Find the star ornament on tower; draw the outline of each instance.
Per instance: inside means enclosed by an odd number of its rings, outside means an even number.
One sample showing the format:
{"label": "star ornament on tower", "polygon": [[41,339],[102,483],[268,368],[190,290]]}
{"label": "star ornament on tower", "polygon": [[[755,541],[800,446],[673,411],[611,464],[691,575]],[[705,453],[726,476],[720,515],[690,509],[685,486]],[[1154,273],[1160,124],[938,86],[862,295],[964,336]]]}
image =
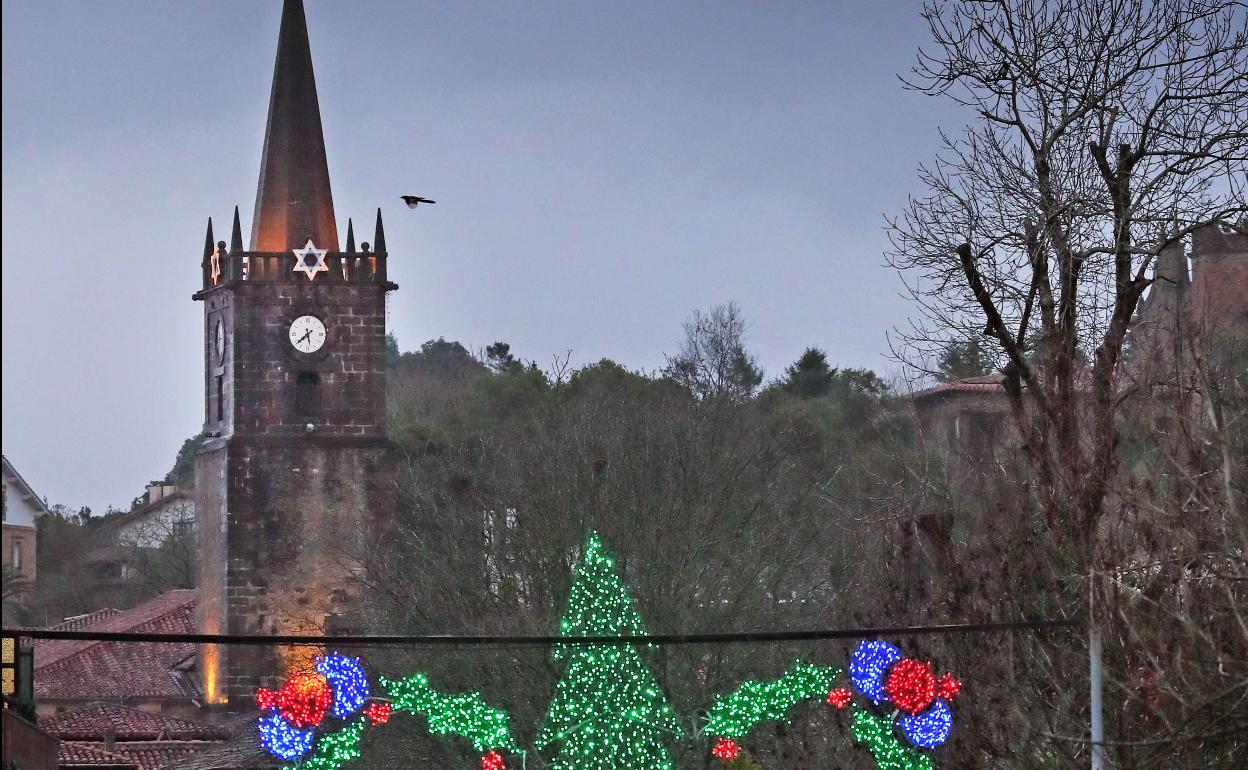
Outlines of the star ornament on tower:
{"label": "star ornament on tower", "polygon": [[295,249],[291,251],[295,256],[296,262],[293,268],[293,272],[301,272],[305,274],[309,281],[313,281],[319,272],[328,272],[328,267],[325,260],[328,250],[316,248],[312,239],[308,239],[303,249]]}

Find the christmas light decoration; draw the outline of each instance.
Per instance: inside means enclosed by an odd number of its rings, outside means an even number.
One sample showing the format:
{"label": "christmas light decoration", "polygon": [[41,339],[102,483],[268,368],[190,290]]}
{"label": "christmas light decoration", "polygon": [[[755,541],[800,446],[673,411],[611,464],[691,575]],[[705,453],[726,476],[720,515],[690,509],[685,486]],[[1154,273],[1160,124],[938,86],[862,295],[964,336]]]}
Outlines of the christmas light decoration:
{"label": "christmas light decoration", "polygon": [[[539,749],[558,743],[559,751],[552,765],[558,770],[670,770],[674,767],[664,743],[667,735],[679,734],[679,723],[658,684],[633,645],[556,645],[554,653],[555,660],[568,660],[536,742]],[[595,534],[589,538],[576,569],[560,631],[562,636],[607,636],[644,634],[641,620],[599,537]]]}
{"label": "christmas light decoration", "polygon": [[324,676],[313,672],[295,673],[289,677],[277,694],[276,704],[279,714],[295,727],[299,728],[314,727],[320,724],[330,704],[332,693]]}
{"label": "christmas light decoration", "polygon": [[340,719],[344,719],[355,713],[364,703],[370,693],[367,677],[358,660],[335,653],[318,658],[315,669],[326,678],[333,691],[333,715]]}
{"label": "christmas light decoration", "polygon": [[313,755],[298,764],[299,770],[337,770],[345,763],[361,757],[360,744],[367,722],[365,718],[358,718],[342,729],[318,739]]}
{"label": "christmas light decoration", "polygon": [[496,751],[492,750],[481,756],[481,770],[505,770],[505,764],[502,755]]}
{"label": "christmas light decoration", "polygon": [[478,751],[502,748],[515,749],[506,714],[487,705],[478,693],[447,695],[438,692],[431,687],[426,676],[418,673],[401,680],[380,679],[383,686],[390,698],[392,709],[423,715],[427,720],[430,731],[436,734],[454,734],[468,739]]}
{"label": "christmas light decoration", "polygon": [[864,710],[856,710],[852,716],[851,729],[855,741],[867,747],[876,760],[877,770],[934,770],[932,760],[927,756],[905,746],[896,738],[891,721],[885,717],[873,715]]}
{"label": "christmas light decoration", "polygon": [[725,761],[729,761],[735,758],[740,754],[741,750],[740,746],[733,740],[726,738],[718,738],[711,750],[711,754],[718,759]]}
{"label": "christmas light decoration", "polygon": [[259,725],[260,739],[262,746],[274,756],[287,761],[293,761],[305,754],[313,746],[314,734],[313,730],[301,730],[294,727],[278,714],[270,714],[261,719]]}
{"label": "christmas light decoration", "polygon": [[268,710],[276,705],[277,701],[277,692],[268,688],[261,687],[257,689],[255,696],[255,701],[258,708],[262,711]]}
{"label": "christmas light decoration", "polygon": [[952,730],[953,717],[951,709],[944,700],[936,700],[931,708],[917,715],[904,715],[898,721],[903,732],[913,745],[928,749],[937,748],[947,740]]}
{"label": "christmas light decoration", "polygon": [[387,723],[391,713],[391,704],[386,701],[373,701],[363,708],[362,714],[367,717],[372,725],[378,725]]}
{"label": "christmas light decoration", "polygon": [[781,678],[770,682],[747,681],[731,694],[717,698],[709,711],[707,730],[710,734],[731,738],[742,738],[761,721],[787,720],[788,711],[800,701],[821,696],[828,692],[829,685],[842,672],[838,668],[809,665],[798,661]]}
{"label": "christmas light decoration", "polygon": [[913,715],[929,707],[935,699],[937,691],[937,683],[930,664],[906,658],[896,663],[889,672],[885,681],[884,689],[889,699],[903,712]]}
{"label": "christmas light decoration", "polygon": [[848,667],[850,679],[856,689],[875,704],[880,704],[885,700],[886,694],[882,684],[885,673],[891,665],[903,657],[899,649],[889,643],[877,640],[861,641],[852,654]]}
{"label": "christmas light decoration", "polygon": [[[431,733],[463,736],[480,754],[481,770],[506,770],[503,751],[522,753],[511,735],[507,713],[488,706],[478,693],[445,694],[434,689],[423,673],[396,680],[380,679],[381,688],[390,699],[370,698],[369,680],[359,660],[336,653],[318,658],[313,669],[292,674],[277,691],[259,687],[254,700],[263,713],[258,725],[261,743],[271,754],[304,770],[336,770],[361,755],[361,741],[366,729],[386,724],[393,712],[423,715]],[[554,658],[567,662],[536,741],[538,749],[558,746],[550,770],[675,770],[665,743],[681,730],[666,698],[635,645],[562,643],[554,646]],[[850,724],[854,740],[872,752],[878,770],[934,770],[931,757],[902,743],[901,735],[919,749],[933,749],[948,741],[954,720],[949,701],[959,693],[963,684],[950,673],[934,676],[932,663],[904,657],[896,647],[883,641],[864,641],[855,648],[847,670],[853,687],[880,709],[853,709]],[[733,692],[719,696],[706,712],[705,734],[715,737],[709,753],[726,764],[745,753],[738,741],[763,721],[788,720],[793,706],[816,697],[841,710],[854,704],[853,690],[843,686],[829,689],[841,674],[840,668],[796,662],[777,680],[744,682]],[[588,540],[576,570],[560,636],[644,636],[640,616],[597,535]],[[330,711],[340,721],[333,732],[317,732]]]}

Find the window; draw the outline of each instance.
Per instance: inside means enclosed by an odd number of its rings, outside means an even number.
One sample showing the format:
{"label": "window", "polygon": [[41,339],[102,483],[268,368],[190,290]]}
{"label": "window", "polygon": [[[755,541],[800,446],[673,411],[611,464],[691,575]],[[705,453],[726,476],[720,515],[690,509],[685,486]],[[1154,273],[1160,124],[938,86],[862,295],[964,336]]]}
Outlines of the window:
{"label": "window", "polygon": [[22,568],[22,544],[20,540],[14,539],[11,544],[12,548],[11,561],[12,566],[15,571],[20,571]]}
{"label": "window", "polygon": [[297,416],[302,418],[313,417],[319,415],[320,407],[319,376],[316,372],[302,372],[297,375],[296,386],[296,400],[295,407]]}
{"label": "window", "polygon": [[193,520],[188,519],[174,521],[172,524],[172,536],[178,538],[189,537],[193,532]]}
{"label": "window", "polygon": [[219,424],[224,422],[225,409],[224,408],[224,375],[218,375],[215,377],[216,385],[216,422]]}

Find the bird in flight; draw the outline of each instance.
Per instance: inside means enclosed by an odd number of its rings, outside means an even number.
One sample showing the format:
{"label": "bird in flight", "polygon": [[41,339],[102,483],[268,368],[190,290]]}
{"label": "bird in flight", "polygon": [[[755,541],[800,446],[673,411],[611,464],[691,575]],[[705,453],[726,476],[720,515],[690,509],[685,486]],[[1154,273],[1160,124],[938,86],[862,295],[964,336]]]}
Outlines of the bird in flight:
{"label": "bird in flight", "polygon": [[435,201],[427,198],[411,195],[405,195],[401,197],[409,208],[416,208],[420,203],[431,204],[437,203]]}

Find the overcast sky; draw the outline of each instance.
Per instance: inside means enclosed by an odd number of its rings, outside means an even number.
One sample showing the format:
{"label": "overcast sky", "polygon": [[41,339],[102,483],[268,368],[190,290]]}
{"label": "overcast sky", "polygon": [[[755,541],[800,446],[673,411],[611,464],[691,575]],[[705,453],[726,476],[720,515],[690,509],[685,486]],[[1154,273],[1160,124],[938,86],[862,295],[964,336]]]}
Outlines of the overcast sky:
{"label": "overcast sky", "polygon": [[[609,357],[631,368],[654,370],[679,344],[682,321],[694,310],[735,299],[752,323],[749,341],[771,378],[810,345],[823,346],[834,364],[891,371],[885,334],[912,314],[898,277],[883,264],[883,219],[916,190],[914,167],[935,152],[938,126],[955,127],[962,119],[937,102],[902,90],[895,77],[909,66],[924,34],[917,1],[785,3],[448,3],[307,1],[307,12],[339,225],[354,216],[358,240],[371,240],[374,209],[384,208],[392,280],[388,324],[405,350],[442,335],[477,350],[498,339],[543,366],[570,349],[574,365]],[[5,2],[3,19],[3,452],[50,503],[122,506],[168,470],[180,443],[202,427],[202,307],[194,301],[207,216],[225,239],[235,203],[250,228],[281,2],[198,0],[194,2]],[[409,212],[396,198],[405,192],[435,198],[438,205]]]}

